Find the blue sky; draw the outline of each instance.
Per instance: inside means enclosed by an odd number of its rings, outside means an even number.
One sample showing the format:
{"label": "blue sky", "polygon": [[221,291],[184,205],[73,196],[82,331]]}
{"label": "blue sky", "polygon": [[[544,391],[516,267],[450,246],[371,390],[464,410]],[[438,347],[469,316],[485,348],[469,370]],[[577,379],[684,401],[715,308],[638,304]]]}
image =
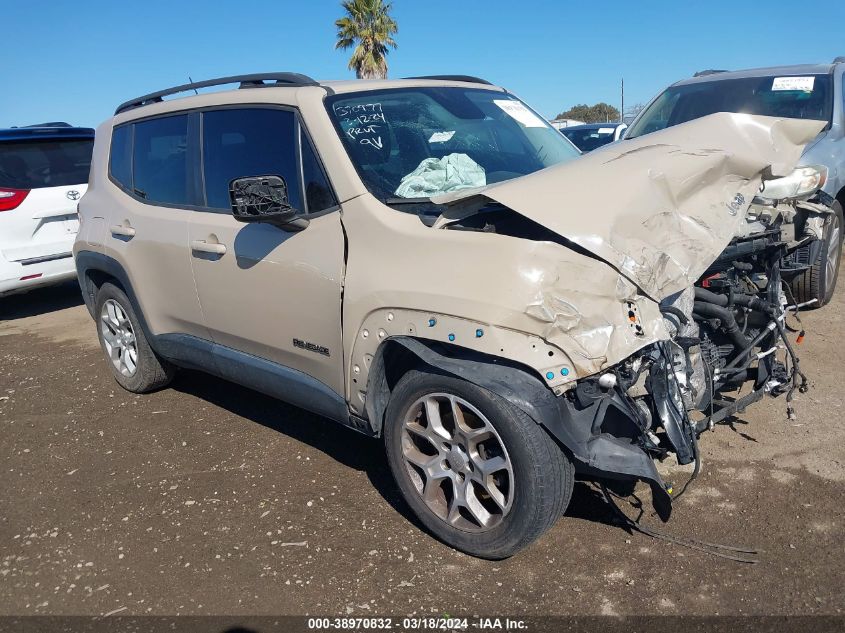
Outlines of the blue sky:
{"label": "blue sky", "polygon": [[[694,3],[666,1],[571,3],[537,0],[394,0],[394,15],[399,24],[398,49],[388,56],[391,77],[421,74],[459,73],[477,75],[507,87],[549,118],[577,103],[606,101],[618,106],[620,78],[625,78],[626,104],[646,101],[666,85],[703,68],[736,68],[808,62],[828,62],[845,52],[845,3],[840,0],[806,6],[785,0]],[[346,67],[349,53],[334,50],[334,20],[342,14],[338,0],[240,0],[236,2],[157,0],[130,2],[93,0],[45,4],[24,0],[0,0],[3,30],[0,70],[4,85],[0,108],[0,127],[63,119],[77,125],[96,125],[109,116],[117,104],[132,97],[188,81],[232,74],[279,70],[303,72],[319,79],[352,77]]]}

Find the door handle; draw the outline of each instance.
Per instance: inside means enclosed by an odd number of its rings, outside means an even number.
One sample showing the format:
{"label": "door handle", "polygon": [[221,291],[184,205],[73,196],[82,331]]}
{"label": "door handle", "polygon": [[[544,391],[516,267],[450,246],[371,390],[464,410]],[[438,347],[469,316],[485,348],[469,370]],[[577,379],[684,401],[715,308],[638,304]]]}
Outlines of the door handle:
{"label": "door handle", "polygon": [[224,244],[208,242],[204,240],[195,240],[191,242],[191,249],[194,251],[215,254],[221,255],[225,254],[227,250]]}
{"label": "door handle", "polygon": [[110,230],[111,234],[115,236],[130,237],[128,238],[134,237],[136,233],[135,229],[129,226],[119,225],[111,225]]}

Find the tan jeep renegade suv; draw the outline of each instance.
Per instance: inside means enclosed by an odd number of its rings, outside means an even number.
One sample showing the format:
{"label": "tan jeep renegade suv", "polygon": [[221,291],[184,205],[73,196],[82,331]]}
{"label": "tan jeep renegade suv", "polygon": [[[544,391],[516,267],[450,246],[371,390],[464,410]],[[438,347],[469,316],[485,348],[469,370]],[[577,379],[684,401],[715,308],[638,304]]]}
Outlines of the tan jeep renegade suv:
{"label": "tan jeep renegade suv", "polygon": [[[765,176],[790,173],[805,142],[817,132],[813,122],[716,115],[585,156],[513,94],[473,77],[447,76],[388,81],[317,82],[303,75],[282,73],[225,78],[178,87],[126,102],[97,131],[90,185],[80,204],[81,229],[74,250],[80,284],[116,381],[134,393],[167,386],[178,366],[199,369],[254,388],[383,440],[397,487],[427,530],[458,549],[487,558],[507,557],[539,536],[560,517],[570,500],[574,475],[649,483],[661,517],[668,517],[670,492],[653,465],[672,451],[683,464],[699,458],[695,438],[706,426],[689,419],[691,410],[714,412],[715,369],[730,364],[746,379],[750,362],[780,334],[768,322],[748,320],[742,338],[711,318],[725,303],[737,254],[721,265],[720,254],[747,234],[749,207]],[[760,282],[731,293],[732,300],[751,295],[768,310],[783,310],[775,291]],[[766,382],[767,394],[794,379],[771,353]],[[239,88],[169,100],[170,94],[231,83]],[[708,284],[710,298],[693,288],[705,271],[726,281]]]}

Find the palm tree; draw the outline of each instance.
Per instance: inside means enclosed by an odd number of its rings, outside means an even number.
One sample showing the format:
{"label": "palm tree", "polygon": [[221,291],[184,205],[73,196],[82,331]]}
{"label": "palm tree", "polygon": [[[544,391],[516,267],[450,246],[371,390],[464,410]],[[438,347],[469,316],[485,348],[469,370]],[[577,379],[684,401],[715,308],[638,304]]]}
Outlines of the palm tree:
{"label": "palm tree", "polygon": [[347,68],[355,71],[358,79],[386,78],[388,69],[386,58],[389,46],[396,49],[397,45],[392,36],[399,30],[396,21],[389,15],[392,5],[381,0],[345,0],[341,4],[347,15],[335,22],[337,33],[336,49],[347,49],[355,46]]}

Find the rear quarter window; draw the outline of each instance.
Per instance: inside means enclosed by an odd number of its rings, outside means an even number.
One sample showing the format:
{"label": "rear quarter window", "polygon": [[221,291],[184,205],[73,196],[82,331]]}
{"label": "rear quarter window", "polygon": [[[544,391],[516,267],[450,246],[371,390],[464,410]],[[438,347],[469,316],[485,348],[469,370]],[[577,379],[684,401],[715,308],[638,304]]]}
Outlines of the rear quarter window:
{"label": "rear quarter window", "polygon": [[49,140],[40,139],[36,140],[21,140],[0,142],[0,188],[19,189],[32,189],[83,184],[88,182],[93,146],[93,139],[63,139]]}
{"label": "rear quarter window", "polygon": [[125,125],[113,129],[110,153],[109,169],[112,179],[122,187],[128,191],[132,190],[132,125]]}

